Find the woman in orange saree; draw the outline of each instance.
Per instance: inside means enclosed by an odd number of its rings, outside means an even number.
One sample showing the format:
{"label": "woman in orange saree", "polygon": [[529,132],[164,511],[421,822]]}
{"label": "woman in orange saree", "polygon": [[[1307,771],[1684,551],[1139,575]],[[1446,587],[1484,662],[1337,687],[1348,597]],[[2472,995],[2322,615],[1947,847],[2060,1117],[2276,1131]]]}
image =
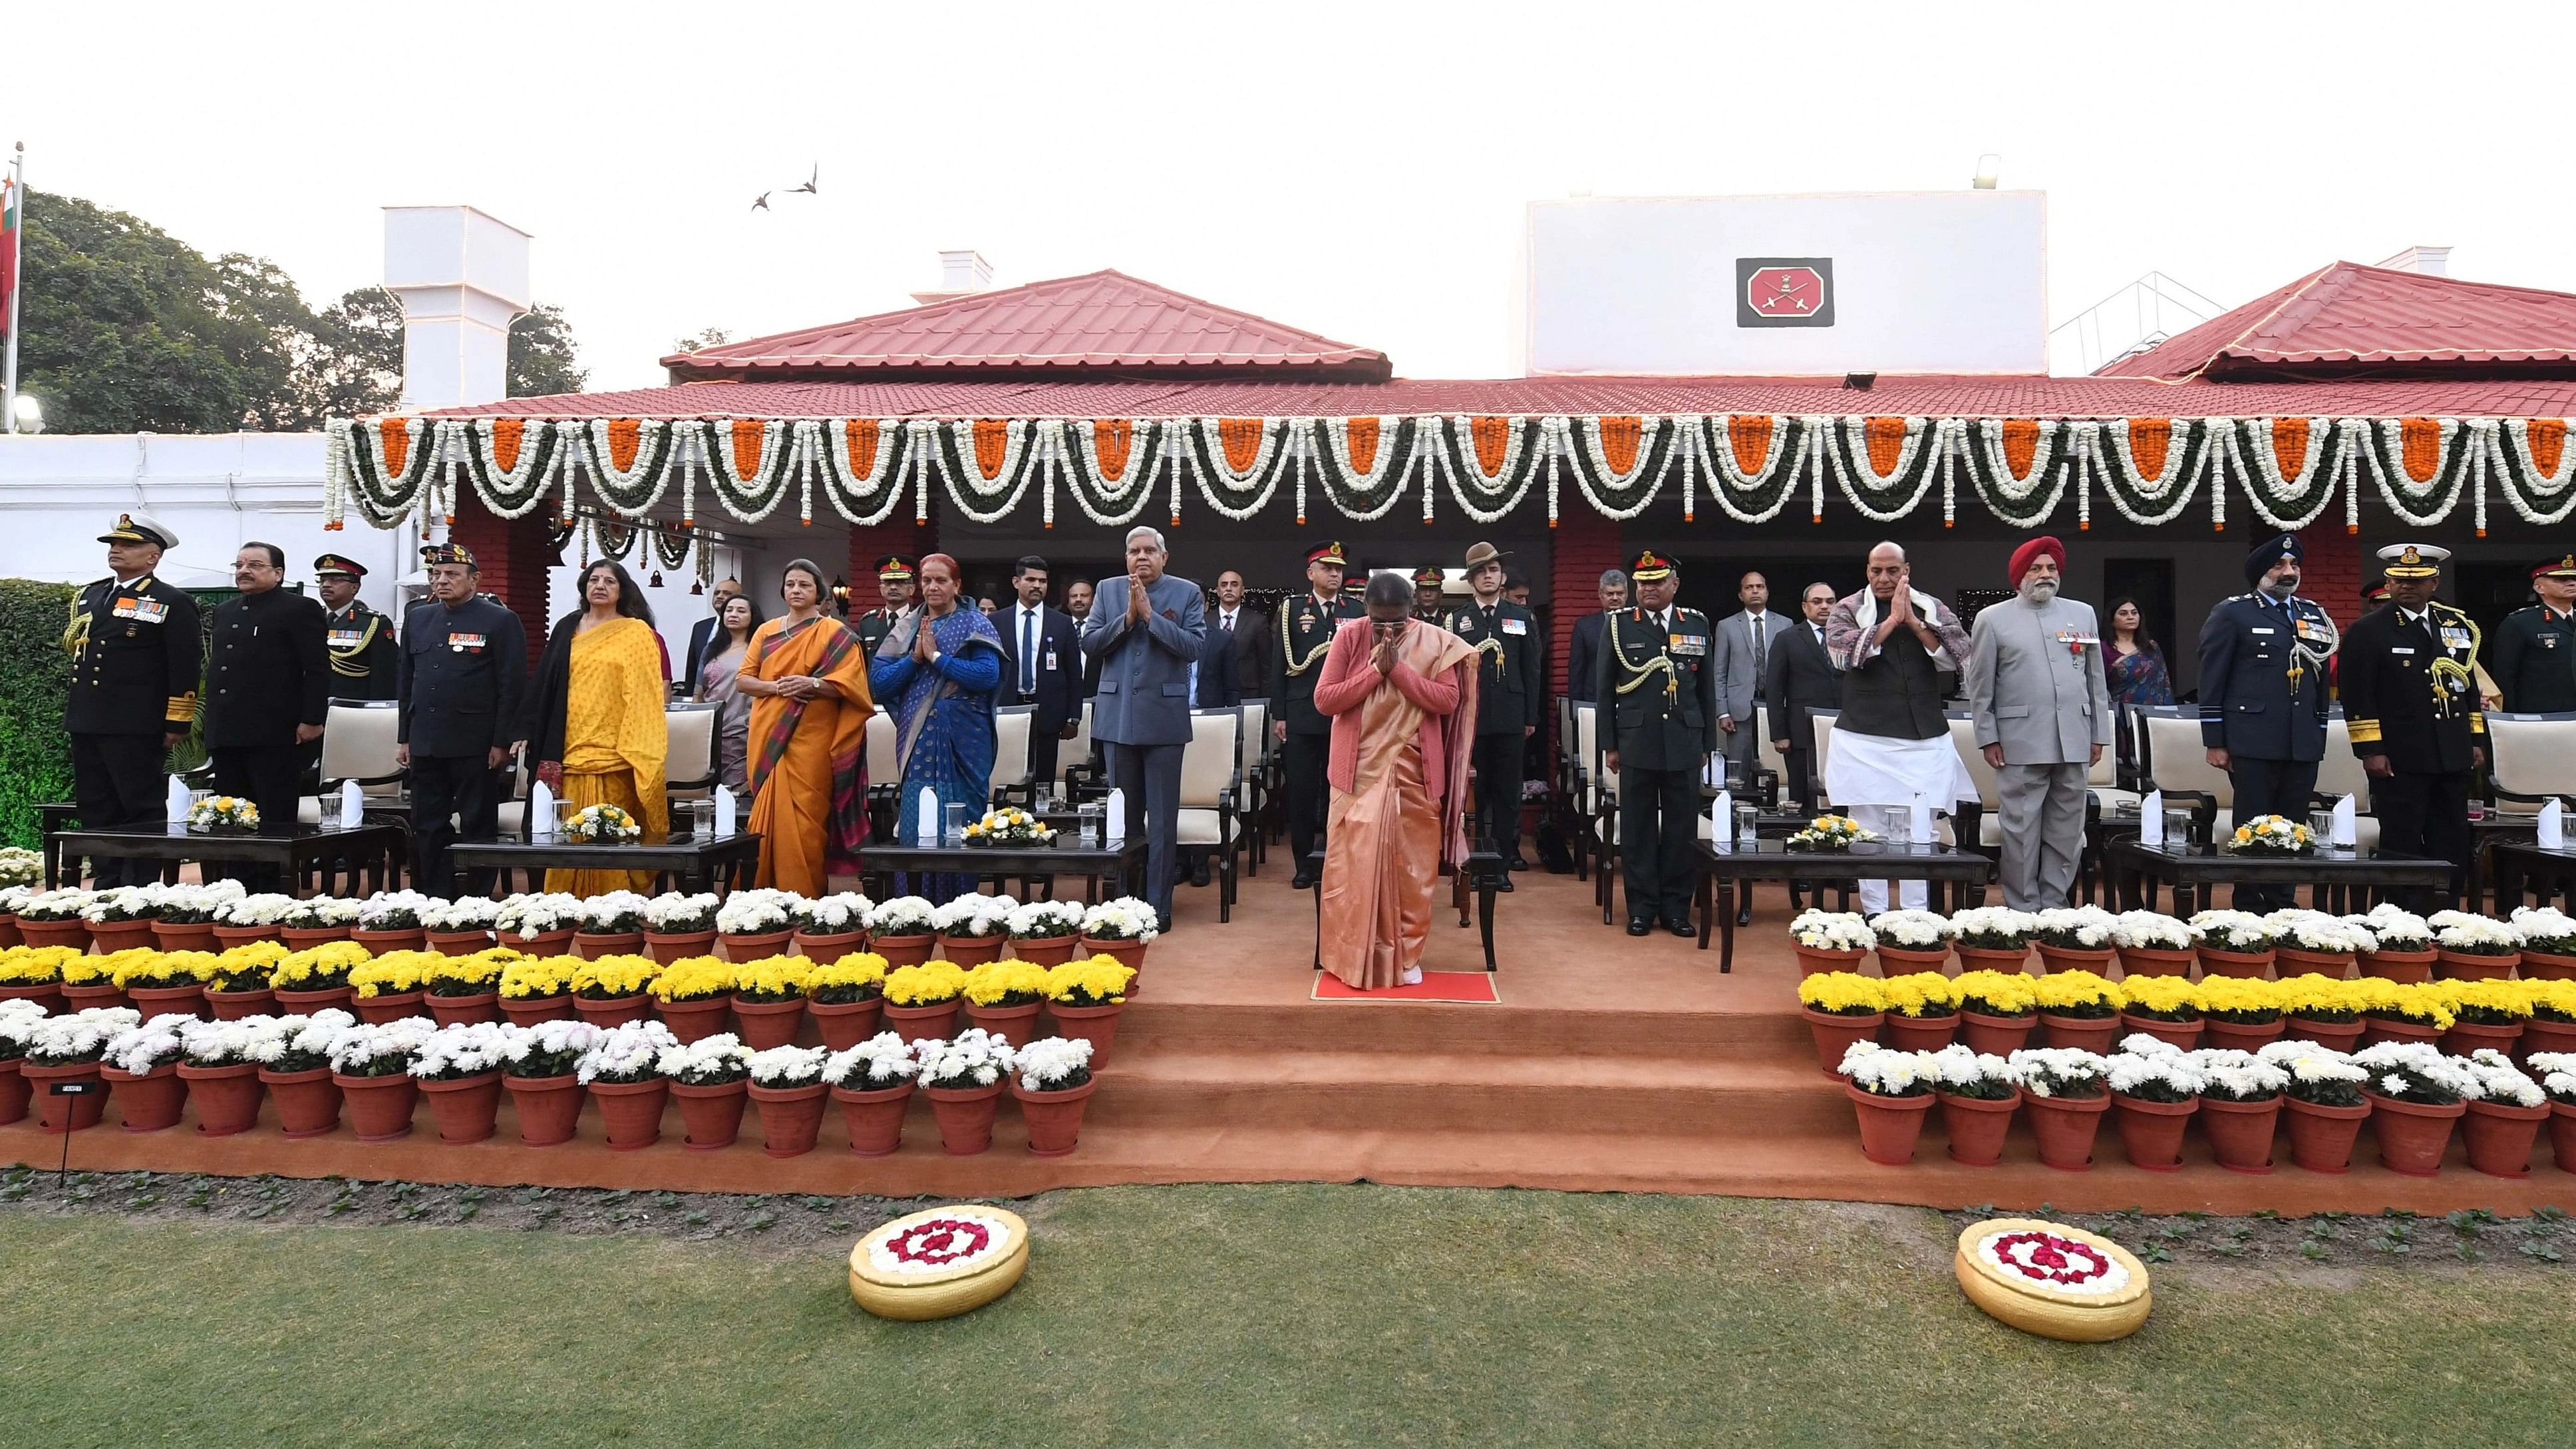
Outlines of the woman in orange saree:
{"label": "woman in orange saree", "polygon": [[855,632],[819,608],[826,589],[817,565],[800,558],[787,564],[781,583],[787,616],[760,626],[749,646],[735,686],[753,699],[748,777],[754,799],[747,827],[762,837],[758,884],[815,898],[827,893],[830,872],[856,873],[866,824],[865,725],[875,711],[869,690],[867,653]]}
{"label": "woman in orange saree", "polygon": [[[621,565],[602,559],[585,570],[581,585],[586,607],[559,620],[551,633],[538,680],[536,714],[530,737],[540,777],[569,806],[617,805],[642,827],[646,841],[666,839],[669,828],[664,782],[668,742],[661,642],[641,593]],[[648,870],[548,870],[544,889],[587,898],[617,889],[650,892],[654,874]]]}
{"label": "woman in orange saree", "polygon": [[1382,574],[1372,578],[1366,593],[1369,618],[1343,621],[1335,635],[1314,694],[1315,708],[1333,720],[1327,777],[1331,787],[1319,946],[1321,965],[1355,989],[1373,990],[1417,983],[1428,939],[1435,883],[1442,863],[1463,864],[1466,853],[1463,818],[1476,693],[1475,650],[1443,627],[1408,618],[1414,592],[1402,576]]}

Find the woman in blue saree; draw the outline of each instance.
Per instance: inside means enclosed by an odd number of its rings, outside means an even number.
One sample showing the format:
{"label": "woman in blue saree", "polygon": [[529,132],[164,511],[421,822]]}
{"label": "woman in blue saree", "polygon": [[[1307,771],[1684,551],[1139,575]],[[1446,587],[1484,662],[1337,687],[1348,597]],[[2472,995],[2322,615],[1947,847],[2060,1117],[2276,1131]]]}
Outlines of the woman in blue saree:
{"label": "woman in blue saree", "polygon": [[[892,715],[900,776],[898,839],[907,846],[919,839],[921,790],[932,789],[940,807],[962,803],[971,822],[986,810],[995,751],[994,696],[1003,675],[1001,641],[991,621],[975,607],[959,607],[961,571],[953,557],[933,553],[919,561],[917,576],[923,606],[896,622],[876,651],[870,667],[871,693]],[[898,883],[899,888],[940,904],[977,888],[974,875],[940,873]]]}

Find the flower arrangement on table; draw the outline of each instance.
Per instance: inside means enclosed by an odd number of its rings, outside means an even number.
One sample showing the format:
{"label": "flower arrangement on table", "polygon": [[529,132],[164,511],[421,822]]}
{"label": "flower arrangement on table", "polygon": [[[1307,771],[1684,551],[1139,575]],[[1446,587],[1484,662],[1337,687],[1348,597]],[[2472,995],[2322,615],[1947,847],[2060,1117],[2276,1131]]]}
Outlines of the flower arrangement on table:
{"label": "flower arrangement on table", "polygon": [[2518,954],[2522,946],[2522,936],[2513,926],[2482,915],[2446,910],[2428,919],[2435,932],[2434,940],[2440,950],[2458,955],[2507,956]]}
{"label": "flower arrangement on table", "polygon": [[614,954],[596,959],[575,961],[571,978],[571,989],[575,996],[591,1000],[618,1000],[645,994],[665,968],[648,956],[631,954]]}
{"label": "flower arrangement on table", "polygon": [[1847,1049],[1836,1070],[1857,1089],[1870,1095],[1886,1097],[1919,1097],[1932,1093],[1939,1080],[1939,1068],[1934,1053],[1922,1051],[1902,1051],[1859,1040]]}
{"label": "flower arrangement on table", "polygon": [[881,998],[888,965],[883,957],[871,952],[854,952],[827,963],[814,963],[808,972],[806,986],[809,1000],[829,1004],[848,1004]]}
{"label": "flower arrangement on table", "polygon": [[565,893],[524,893],[512,896],[501,902],[494,918],[493,929],[502,938],[515,937],[524,943],[545,935],[578,929],[585,918],[585,903],[581,898]]}
{"label": "flower arrangement on table", "polygon": [[42,878],[42,855],[37,851],[19,847],[0,847],[0,888],[21,888],[31,886]]}
{"label": "flower arrangement on table", "polygon": [[2286,994],[2278,983],[2257,979],[2217,976],[2205,978],[2191,988],[2189,1000],[2199,1016],[2238,1024],[2265,1025],[2282,1019]]}
{"label": "flower arrangement on table", "polygon": [[2133,950],[2188,951],[2199,945],[2199,933],[2192,925],[2160,912],[2137,910],[2122,913],[2116,917],[2112,929],[2112,939],[2117,947]]}
{"label": "flower arrangement on table", "polygon": [[920,896],[901,896],[873,905],[868,913],[867,928],[872,937],[899,939],[935,935],[938,929],[938,908]]}
{"label": "flower arrangement on table", "polygon": [[494,1023],[456,1023],[434,1029],[420,1046],[410,1068],[411,1075],[419,1081],[448,1081],[480,1076],[503,1068],[509,1063],[505,1053],[510,1028]]}
{"label": "flower arrangement on table", "polygon": [[2306,973],[2277,982],[2283,1014],[2314,1022],[2339,1025],[2356,1021],[2367,1007],[2368,999],[2356,983],[2316,973]]}
{"label": "flower arrangement on table", "polygon": [[211,924],[224,920],[224,912],[233,904],[245,898],[246,893],[239,881],[222,881],[199,885],[183,884],[164,886],[159,889],[160,903],[155,919],[165,924]]}
{"label": "flower arrangement on table", "polygon": [[1804,976],[1798,984],[1798,998],[1803,1006],[1824,1014],[1847,1016],[1870,1016],[1888,1009],[1883,981],[1854,972],[1821,972]]}
{"label": "flower arrangement on table", "polygon": [[330,1049],[329,1064],[337,1074],[353,1077],[380,1077],[407,1074],[437,1028],[427,1017],[405,1017],[385,1024],[358,1024],[344,1031]]}
{"label": "flower arrangement on table", "polygon": [[771,935],[792,930],[795,924],[795,907],[803,900],[793,893],[764,888],[732,893],[716,912],[715,929],[727,936]]}
{"label": "flower arrangement on table", "polygon": [[614,890],[585,900],[580,930],[589,935],[637,935],[645,930],[647,913],[652,904],[651,900],[634,891]]}
{"label": "flower arrangement on table", "polygon": [[780,955],[763,958],[736,965],[733,991],[737,1000],[754,1003],[773,1003],[805,999],[809,994],[813,963],[804,957]]}
{"label": "flower arrangement on table", "polygon": [[2275,943],[2273,928],[2265,918],[2248,912],[2225,909],[2207,909],[2193,914],[2188,923],[2199,933],[2199,945],[2215,950],[2243,954],[2260,954],[2270,951]]}
{"label": "flower arrangement on table", "polygon": [[416,913],[422,929],[433,933],[454,934],[493,930],[497,922],[504,903],[484,897],[467,896],[451,900],[433,899]]}
{"label": "flower arrangement on table", "polygon": [[270,984],[280,991],[319,991],[348,986],[351,971],[371,959],[371,952],[353,942],[336,941],[288,953],[271,967]]}
{"label": "flower arrangement on table", "polygon": [[889,1029],[828,1057],[822,1069],[821,1080],[850,1093],[883,1090],[918,1078],[920,1064],[913,1045],[896,1032]]}
{"label": "flower arrangement on table", "polygon": [[437,904],[432,898],[415,891],[377,892],[360,903],[355,923],[357,930],[373,932],[406,931],[424,928],[422,912]]}
{"label": "flower arrangement on table", "polygon": [[1948,917],[1930,911],[1914,909],[1891,909],[1868,919],[1868,925],[1879,946],[1908,951],[1945,951],[1954,933]]}
{"label": "flower arrangement on table", "polygon": [[0,986],[44,985],[61,981],[64,964],[85,954],[76,948],[65,946],[34,947],[19,946],[0,950]]}
{"label": "flower arrangement on table", "polygon": [[2502,1026],[2518,1026],[2533,1016],[2533,987],[2542,983],[2505,979],[2480,980],[2439,980],[2424,984],[2424,990],[2450,1010],[2455,1022]]}
{"label": "flower arrangement on table", "polygon": [[1160,933],[1158,916],[1151,904],[1133,897],[1119,897],[1087,908],[1079,933],[1085,939],[1096,941],[1133,941],[1141,944],[1153,942]]}
{"label": "flower arrangement on table", "polygon": [[999,848],[1050,844],[1058,832],[1039,821],[1037,817],[1013,806],[989,811],[977,821],[967,824],[963,831],[963,842],[967,847]]}
{"label": "flower arrangement on table", "polygon": [[599,1032],[576,1064],[575,1074],[580,1083],[631,1084],[669,1076],[681,1046],[668,1026],[658,1021],[629,1021]]}
{"label": "flower arrangement on table", "polygon": [[504,1024],[498,1054],[501,1066],[507,1076],[531,1079],[562,1077],[574,1073],[581,1059],[604,1032],[596,1024],[580,1020],[551,1020],[526,1026]]}
{"label": "flower arrangement on table", "polygon": [[547,1000],[570,994],[574,970],[582,964],[579,958],[567,956],[539,957],[522,956],[505,964],[499,978],[499,994],[504,1000],[523,1001]]}
{"label": "flower arrangement on table", "polygon": [[659,1067],[660,1073],[681,1084],[693,1086],[720,1086],[747,1079],[752,1052],[733,1032],[718,1032],[675,1047],[663,1054]]}
{"label": "flower arrangement on table", "polygon": [[1099,955],[1085,959],[1071,960],[1048,969],[1046,991],[1048,1000],[1063,1006],[1083,1008],[1122,1003],[1137,972],[1114,957]]}
{"label": "flower arrangement on table", "polygon": [[2112,913],[2097,906],[2047,908],[2035,913],[2034,939],[2041,944],[2068,951],[2098,951],[2112,948],[2118,918]]}
{"label": "flower arrangement on table", "polygon": [[382,995],[396,995],[425,990],[431,969],[446,960],[440,954],[424,951],[393,951],[374,957],[349,971],[348,982],[357,997],[367,999]]}
{"label": "flower arrangement on table", "polygon": [[1016,1066],[1016,1054],[1004,1037],[971,1027],[951,1039],[925,1040],[915,1046],[919,1064],[917,1083],[923,1087],[948,1090],[970,1090],[997,1085]]}
{"label": "flower arrangement on table", "polygon": [[830,1054],[822,1046],[808,1047],[787,1044],[765,1049],[752,1054],[746,1063],[748,1076],[752,1083],[766,1090],[783,1090],[814,1085],[821,1081]]}
{"label": "flower arrangement on table", "polygon": [[2020,952],[2026,949],[2039,930],[2039,922],[2034,914],[2000,906],[1981,906],[1956,911],[1950,918],[1954,946],[1967,949]]}
{"label": "flower arrangement on table", "polygon": [[1088,1039],[1051,1037],[1033,1041],[1015,1052],[1021,1088],[1029,1092],[1055,1092],[1074,1090],[1091,1080],[1092,1044]]}
{"label": "flower arrangement on table", "polygon": [[86,909],[96,893],[79,889],[59,889],[30,896],[17,907],[16,915],[22,920],[45,922],[66,922],[86,919]]}
{"label": "flower arrangement on table", "polygon": [[2432,989],[2433,983],[2398,983],[2375,977],[2365,977],[2349,983],[2362,997],[2366,1014],[2373,1018],[2446,1032],[2456,1021],[2447,1003]]}
{"label": "flower arrangement on table", "polygon": [[2200,1017],[2193,983],[2182,977],[2143,976],[2128,978],[2120,985],[2126,998],[2124,1009],[2127,1013],[2154,1020],[2181,1022],[2196,1022]]}
{"label": "flower arrangement on table", "polygon": [[642,930],[659,935],[692,935],[717,930],[716,921],[723,902],[713,893],[687,894],[673,890],[651,899],[642,912]]}
{"label": "flower arrangement on table", "polygon": [[1793,940],[1800,946],[1814,950],[1840,952],[1874,950],[1878,942],[1878,932],[1857,912],[1833,912],[1811,908],[1800,913],[1789,925]]}
{"label": "flower arrangement on table", "polygon": [[704,1001],[731,995],[736,986],[736,969],[733,964],[713,956],[703,955],[683,958],[667,965],[644,988],[656,1001],[665,1004]]}
{"label": "flower arrangement on table", "polygon": [[1878,842],[1881,837],[1847,816],[1828,814],[1814,817],[1808,825],[1785,838],[1784,849],[1795,852],[1834,853],[1847,852],[1857,844]]}
{"label": "flower arrangement on table", "polygon": [[2285,1072],[2287,1079],[2283,1090],[2294,1099],[2314,1105],[2346,1108],[2366,1105],[2361,1090],[2370,1073],[2353,1063],[2349,1056],[2306,1040],[2288,1039],[2268,1043],[2255,1054],[2265,1062]]}
{"label": "flower arrangement on table", "polygon": [[865,895],[854,892],[841,892],[810,900],[800,900],[794,903],[790,911],[796,930],[810,936],[835,936],[862,933],[867,929],[871,903]]}
{"label": "flower arrangement on table", "polygon": [[1883,979],[1881,986],[1888,1012],[1913,1018],[1940,1017],[1956,1014],[1958,1000],[1954,980],[1938,972],[1918,972]]}
{"label": "flower arrangement on table", "polygon": [[1015,1007],[1035,1004],[1045,999],[1048,977],[1047,967],[1014,958],[1005,958],[978,965],[966,972],[963,993],[966,1000],[973,1005],[989,1009]]}
{"label": "flower arrangement on table", "polygon": [[1005,933],[1010,915],[1020,904],[1009,895],[969,893],[957,897],[935,909],[935,922],[940,935],[960,940],[981,940],[1001,937]]}
{"label": "flower arrangement on table", "polygon": [[1077,935],[1081,930],[1087,910],[1080,902],[1041,900],[1022,904],[1011,911],[1006,920],[1006,932],[1013,941],[1049,941]]}
{"label": "flower arrangement on table", "polygon": [[248,1018],[242,1024],[252,1029],[244,1055],[272,1073],[282,1075],[330,1067],[331,1053],[342,1037],[359,1024],[352,1014],[334,1007],[312,1013]]}
{"label": "flower arrangement on table", "polygon": [[2031,984],[2038,1010],[2045,1013],[2073,1018],[2100,1020],[2117,1016],[2128,998],[2122,987],[2095,973],[2081,970],[2052,971]]}
{"label": "flower arrangement on table", "polygon": [[1977,1053],[1964,1044],[1954,1043],[1932,1052],[1938,1091],[1949,1095],[1989,1101],[2003,1100],[2012,1096],[2015,1089],[2010,1066],[2006,1058],[1990,1054]]}
{"label": "flower arrangement on table", "polygon": [[1961,1010],[1986,1016],[2025,1017],[2033,1015],[2038,1007],[2037,980],[2023,973],[1988,970],[1975,970],[1962,973],[1950,982]]}
{"label": "flower arrangement on table", "polygon": [[918,965],[898,968],[886,974],[883,981],[882,995],[890,1005],[907,1007],[934,1005],[957,1000],[964,992],[967,973],[952,961],[934,960]]}
{"label": "flower arrangement on table", "polygon": [[2266,814],[2241,823],[2233,830],[2225,848],[2230,853],[2247,855],[2293,857],[2312,855],[2319,847],[2314,835],[2306,825],[2276,814]]}
{"label": "flower arrangement on table", "polygon": [[163,1066],[176,1062],[186,1051],[182,1033],[185,1027],[210,1025],[185,1014],[173,1013],[156,1016],[112,1035],[105,1044],[100,1059],[104,1065],[139,1078]]}
{"label": "flower arrangement on table", "polygon": [[618,845],[638,842],[644,833],[642,827],[624,808],[611,804],[597,804],[582,807],[565,820],[561,832],[563,838],[578,844]]}
{"label": "flower arrangement on table", "polygon": [[2011,1080],[2030,1096],[2044,1099],[2088,1099],[2102,1096],[2107,1089],[2108,1060],[2098,1054],[2067,1047],[2019,1049],[2006,1058]]}
{"label": "flower arrangement on table", "polygon": [[120,990],[160,990],[204,985],[213,978],[220,966],[220,959],[215,953],[198,951],[162,951],[141,950],[131,954],[122,951],[114,954],[127,958],[112,972],[111,979]]}
{"label": "flower arrangement on table", "polygon": [[2367,1047],[2352,1055],[2353,1063],[2370,1073],[2364,1089],[2381,1097],[2423,1105],[2444,1106],[2483,1096],[2483,1083],[2463,1059],[2445,1055],[2430,1043],[2389,1041]]}
{"label": "flower arrangement on table", "polygon": [[2433,927],[2427,920],[2392,903],[2382,903],[2356,920],[2369,929],[2375,937],[2377,951],[2412,953],[2433,950]]}
{"label": "flower arrangement on table", "polygon": [[257,833],[261,824],[260,813],[254,803],[241,797],[226,795],[211,795],[193,801],[186,813],[186,828],[190,833],[214,835],[240,835]]}
{"label": "flower arrangement on table", "polygon": [[2552,1103],[2576,1106],[2576,1053],[2544,1053],[2534,1052],[2525,1061],[2532,1072],[2540,1074],[2539,1085]]}
{"label": "flower arrangement on table", "polygon": [[2120,1048],[2107,1058],[2106,1083],[2114,1093],[2149,1102],[2177,1103],[2197,1098],[2206,1082],[2191,1055],[2145,1033],[2135,1033],[2121,1041]]}
{"label": "flower arrangement on table", "polygon": [[510,965],[524,958],[508,948],[494,948],[463,955],[432,954],[421,974],[423,987],[429,994],[444,997],[475,996],[497,992],[502,977]]}
{"label": "flower arrangement on table", "polygon": [[2513,1062],[2508,1055],[2492,1048],[2478,1048],[2466,1059],[2467,1069],[2479,1082],[2480,1100],[2531,1109],[2544,1105],[2549,1099],[2543,1088]]}

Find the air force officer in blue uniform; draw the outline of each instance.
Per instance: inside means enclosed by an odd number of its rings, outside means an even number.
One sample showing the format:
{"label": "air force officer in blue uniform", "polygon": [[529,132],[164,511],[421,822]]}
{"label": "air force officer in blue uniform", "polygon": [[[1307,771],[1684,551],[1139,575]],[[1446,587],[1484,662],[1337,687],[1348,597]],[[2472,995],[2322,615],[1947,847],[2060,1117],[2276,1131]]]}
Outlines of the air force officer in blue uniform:
{"label": "air force officer in blue uniform", "polygon": [[[2244,572],[2254,591],[2223,600],[2212,610],[2200,634],[2198,648],[2202,731],[2209,764],[2230,774],[2237,824],[2268,813],[2304,822],[2323,754],[2328,702],[2327,664],[2337,644],[2336,626],[2320,604],[2296,596],[2304,550],[2298,536],[2285,533],[2257,547],[2245,561]],[[2233,904],[2240,910],[2266,911],[2291,904],[2292,890],[2236,885]]]}
{"label": "air force officer in blue uniform", "polygon": [[1110,783],[1124,792],[1127,837],[1142,831],[1148,843],[1147,898],[1168,930],[1177,861],[1176,825],[1183,756],[1192,735],[1192,670],[1205,648],[1204,596],[1195,583],[1165,575],[1166,547],[1158,530],[1137,526],[1126,537],[1127,576],[1101,580],[1081,633],[1081,650],[1102,665],[1093,708],[1093,738],[1102,745]]}

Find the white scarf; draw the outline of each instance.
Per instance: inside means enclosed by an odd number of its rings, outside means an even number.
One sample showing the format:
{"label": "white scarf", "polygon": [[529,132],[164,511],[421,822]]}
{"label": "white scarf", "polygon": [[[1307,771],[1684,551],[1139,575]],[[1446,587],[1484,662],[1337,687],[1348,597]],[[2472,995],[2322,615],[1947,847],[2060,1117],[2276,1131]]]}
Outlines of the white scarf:
{"label": "white scarf", "polygon": [[[1877,597],[1873,591],[1865,588],[1859,593],[1860,604],[1855,610],[1855,618],[1864,635],[1873,634],[1879,621]],[[1940,606],[1937,600],[1921,591],[1908,587],[1915,614],[1929,625],[1937,625],[1940,621]]]}

